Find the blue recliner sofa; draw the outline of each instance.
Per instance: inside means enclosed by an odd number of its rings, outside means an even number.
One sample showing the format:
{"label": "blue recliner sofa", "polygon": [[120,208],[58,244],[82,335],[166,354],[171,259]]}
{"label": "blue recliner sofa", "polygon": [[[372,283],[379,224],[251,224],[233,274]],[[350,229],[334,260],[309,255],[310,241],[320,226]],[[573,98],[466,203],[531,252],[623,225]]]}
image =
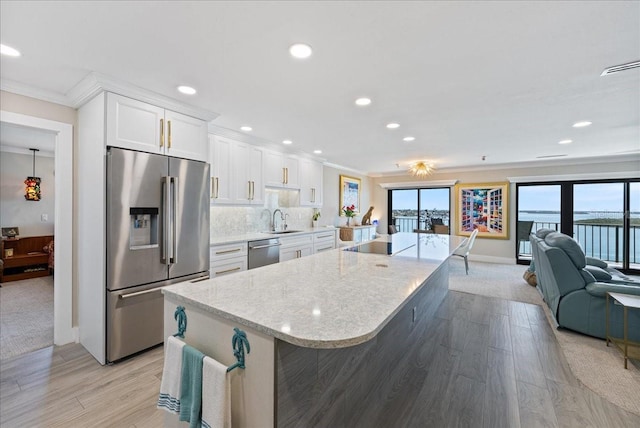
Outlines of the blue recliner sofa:
{"label": "blue recliner sofa", "polygon": [[[598,281],[587,268],[586,257],[578,243],[569,236],[558,232],[550,232],[537,235],[532,232],[530,239],[538,286],[559,327],[565,328],[599,338],[606,338],[606,292],[640,295],[640,283],[626,282],[618,279],[608,282]],[[616,337],[623,337],[623,310],[610,299],[610,333]],[[640,342],[640,311],[628,310],[628,339]]]}

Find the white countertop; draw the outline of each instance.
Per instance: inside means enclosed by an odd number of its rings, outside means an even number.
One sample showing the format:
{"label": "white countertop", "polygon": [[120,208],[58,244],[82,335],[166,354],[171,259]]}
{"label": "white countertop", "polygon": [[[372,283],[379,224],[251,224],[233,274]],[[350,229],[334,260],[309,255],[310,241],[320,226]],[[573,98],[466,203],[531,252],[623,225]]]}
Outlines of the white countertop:
{"label": "white countertop", "polygon": [[428,234],[399,233],[382,237],[377,240],[390,241],[396,246],[415,245],[393,256],[346,251],[338,249],[251,270],[194,283],[185,282],[163,288],[163,293],[177,302],[184,302],[221,317],[299,346],[314,348],[338,348],[356,345],[372,339],[418,290],[424,282],[456,248],[463,238],[455,236]]}
{"label": "white countertop", "polygon": [[339,229],[332,226],[330,227],[307,228],[301,229],[296,229],[297,232],[291,233],[277,234],[269,232],[258,232],[235,235],[210,237],[210,246],[216,245],[229,244],[239,242],[244,242],[265,239],[280,237],[292,236],[309,233],[317,233],[327,231],[335,231]]}

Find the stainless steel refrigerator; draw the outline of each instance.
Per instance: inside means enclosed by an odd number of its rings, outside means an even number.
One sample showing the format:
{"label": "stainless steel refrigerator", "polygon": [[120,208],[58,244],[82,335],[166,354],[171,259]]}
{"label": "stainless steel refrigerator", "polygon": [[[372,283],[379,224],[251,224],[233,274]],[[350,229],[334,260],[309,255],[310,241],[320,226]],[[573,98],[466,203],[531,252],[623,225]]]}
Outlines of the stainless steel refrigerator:
{"label": "stainless steel refrigerator", "polygon": [[207,276],[209,267],[209,167],[207,163],[110,147],[107,152],[107,210],[106,311],[106,341],[107,361],[112,362],[163,342],[163,297],[160,288],[173,283]]}

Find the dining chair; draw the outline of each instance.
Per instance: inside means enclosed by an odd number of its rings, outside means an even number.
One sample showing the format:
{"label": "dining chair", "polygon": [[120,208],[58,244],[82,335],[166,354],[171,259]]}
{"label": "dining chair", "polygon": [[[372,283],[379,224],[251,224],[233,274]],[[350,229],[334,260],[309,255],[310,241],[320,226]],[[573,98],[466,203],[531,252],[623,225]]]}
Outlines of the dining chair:
{"label": "dining chair", "polygon": [[464,239],[462,243],[456,248],[452,254],[454,256],[462,257],[464,259],[465,265],[466,274],[468,275],[468,256],[473,246],[476,237],[478,233],[478,229],[474,229],[474,230],[469,237]]}

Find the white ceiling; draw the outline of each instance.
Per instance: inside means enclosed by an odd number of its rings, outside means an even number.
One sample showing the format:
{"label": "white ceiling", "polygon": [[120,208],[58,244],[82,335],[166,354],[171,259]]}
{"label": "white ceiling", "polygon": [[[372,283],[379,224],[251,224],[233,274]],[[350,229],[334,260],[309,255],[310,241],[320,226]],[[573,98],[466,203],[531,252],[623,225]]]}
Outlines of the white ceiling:
{"label": "white ceiling", "polygon": [[[90,72],[98,72],[220,114],[213,124],[235,130],[246,123],[255,129],[251,134],[272,142],[293,139],[292,149],[308,153],[320,148],[326,161],[372,174],[396,172],[416,160],[429,160],[439,169],[545,160],[539,156],[563,155],[575,159],[640,153],[640,68],[601,78],[603,68],[640,59],[640,1],[500,2],[224,2],[131,2],[4,2],[0,3],[1,42],[21,50],[21,58],[1,57],[2,87],[20,85],[63,96]],[[297,41],[311,44],[314,55],[306,61],[291,59],[287,47]],[[199,91],[193,98],[175,92],[176,85],[191,85]],[[357,96],[370,96],[374,102],[366,108],[354,106]],[[591,120],[594,125],[581,129],[571,128],[574,121]],[[394,120],[401,128],[388,131],[384,125]],[[407,134],[417,138],[413,143],[401,141]],[[569,145],[556,144],[567,137],[575,142]]]}
{"label": "white ceiling", "polygon": [[34,148],[39,150],[35,156],[39,156],[54,157],[55,145],[56,138],[55,133],[49,132],[34,128],[12,124],[4,122],[0,122],[0,151],[6,151],[24,154],[34,155],[29,149]]}

